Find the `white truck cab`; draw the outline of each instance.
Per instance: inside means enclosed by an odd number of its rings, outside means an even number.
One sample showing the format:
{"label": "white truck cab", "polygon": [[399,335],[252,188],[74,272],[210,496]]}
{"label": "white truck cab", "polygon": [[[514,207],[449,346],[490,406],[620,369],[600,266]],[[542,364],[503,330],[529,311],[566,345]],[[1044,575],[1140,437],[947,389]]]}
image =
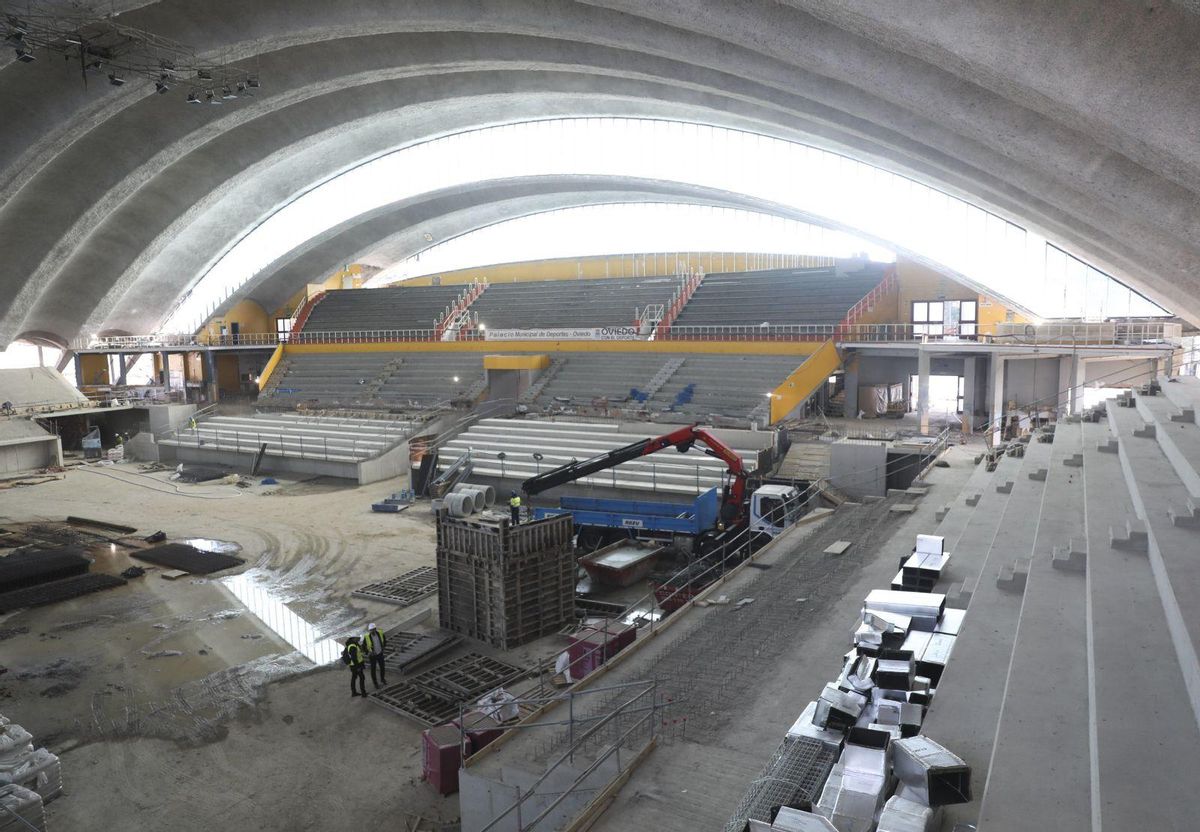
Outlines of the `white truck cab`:
{"label": "white truck cab", "polygon": [[793,524],[803,513],[803,506],[799,490],[792,486],[764,484],[753,493],[751,500],[750,528],[752,533],[761,533],[774,537]]}

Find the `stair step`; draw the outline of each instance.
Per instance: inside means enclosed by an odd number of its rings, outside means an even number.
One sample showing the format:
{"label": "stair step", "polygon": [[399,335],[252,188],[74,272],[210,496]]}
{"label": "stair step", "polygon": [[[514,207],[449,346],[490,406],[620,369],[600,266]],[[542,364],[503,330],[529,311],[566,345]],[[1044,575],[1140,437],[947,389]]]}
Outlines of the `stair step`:
{"label": "stair step", "polygon": [[1183,408],[1179,414],[1175,414],[1170,417],[1171,422],[1196,424],[1195,410],[1192,408]]}
{"label": "stair step", "polygon": [[1109,526],[1110,547],[1114,549],[1144,553],[1149,552],[1148,536],[1144,522],[1138,519],[1128,519],[1122,532]]}
{"label": "stair step", "polygon": [[935,520],[939,523],[945,519],[945,518],[951,510],[953,504],[946,504],[935,511]]}
{"label": "stair step", "polygon": [[966,610],[970,603],[973,592],[973,582],[968,579],[964,579],[963,581],[952,584],[946,595],[946,607],[955,609]]}
{"label": "stair step", "polygon": [[1173,525],[1177,527],[1194,528],[1200,528],[1200,509],[1190,497],[1186,502],[1185,508],[1177,509],[1173,506],[1168,506],[1167,513],[1171,520]]}
{"label": "stair step", "polygon": [[976,506],[980,500],[982,495],[980,492],[976,492],[965,497],[965,504],[972,507]]}
{"label": "stair step", "polygon": [[1078,468],[1083,466],[1083,456],[1081,453],[1077,453],[1063,459],[1064,466]]}
{"label": "stair step", "polygon": [[1145,438],[1152,439],[1156,438],[1157,433],[1155,424],[1146,424],[1141,428],[1133,430],[1132,435],[1138,438]]}
{"label": "stair step", "polygon": [[996,486],[996,492],[1003,494],[1011,494],[1015,483],[1011,480],[1007,480],[1002,484]]}
{"label": "stair step", "polygon": [[1097,451],[1104,453],[1117,454],[1119,451],[1119,440],[1115,439],[1110,439],[1105,442],[1099,443],[1097,445]]}
{"label": "stair step", "polygon": [[1028,476],[1030,480],[1045,482],[1047,478],[1048,468],[1037,468],[1037,469],[1029,472]]}
{"label": "stair step", "polygon": [[1000,570],[996,582],[996,587],[1002,590],[1019,593],[1023,593],[1026,587],[1029,569],[1029,559],[1018,558],[1010,564],[1003,565]]}
{"label": "stair step", "polygon": [[1063,571],[1085,572],[1087,559],[1086,544],[1079,545],[1071,539],[1065,547],[1054,547],[1051,564],[1053,568]]}

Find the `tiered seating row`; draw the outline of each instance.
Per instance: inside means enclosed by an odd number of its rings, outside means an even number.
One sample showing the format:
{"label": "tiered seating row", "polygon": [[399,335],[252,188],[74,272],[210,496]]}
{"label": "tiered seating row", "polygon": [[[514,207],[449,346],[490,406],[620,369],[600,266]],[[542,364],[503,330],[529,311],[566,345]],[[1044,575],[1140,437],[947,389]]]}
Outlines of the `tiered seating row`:
{"label": "tiered seating row", "polygon": [[399,286],[389,288],[329,291],[314,307],[303,327],[303,333],[416,329],[433,329],[445,310],[463,290],[464,286],[439,286],[411,287]]}
{"label": "tiered seating row", "polygon": [[265,444],[267,455],[346,462],[371,458],[403,441],[412,432],[413,424],[402,420],[344,419],[276,414],[255,414],[243,416],[214,416],[201,420],[196,427],[178,431],[175,436],[158,439],[160,444],[217,451],[256,452]]}
{"label": "tiered seating row", "polygon": [[586,280],[549,281],[491,284],[468,310],[487,329],[515,329],[626,326],[633,325],[636,313],[648,304],[666,304],[680,285],[680,279],[673,277],[647,277]]}
{"label": "tiered seating row", "polygon": [[883,278],[882,267],[868,266],[863,272],[840,276],[835,269],[791,269],[757,272],[707,275],[674,323],[672,327],[713,326],[808,325],[834,325],[841,321],[849,309],[871,291]]}
{"label": "tiered seating row", "polygon": [[[618,433],[616,424],[552,422],[490,418],[483,420],[439,449],[439,467],[443,470],[470,449],[475,476],[522,480],[571,461],[584,459],[623,446],[643,437],[634,434]],[[695,446],[687,454],[663,453],[620,465],[592,476],[577,480],[577,484],[695,496],[710,488],[720,486],[726,467],[723,462],[705,454],[701,448]],[[736,449],[749,469],[757,468],[757,454],[754,450]],[[542,455],[541,461],[534,458],[535,452]]]}

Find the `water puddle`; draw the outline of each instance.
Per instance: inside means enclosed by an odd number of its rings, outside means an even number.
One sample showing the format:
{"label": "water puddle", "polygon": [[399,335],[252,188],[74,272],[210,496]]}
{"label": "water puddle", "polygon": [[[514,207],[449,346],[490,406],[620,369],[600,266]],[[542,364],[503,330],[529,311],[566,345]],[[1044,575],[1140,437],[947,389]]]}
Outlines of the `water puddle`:
{"label": "water puddle", "polygon": [[289,608],[274,588],[260,575],[251,571],[225,578],[220,581],[239,601],[265,625],[309,660],[319,665],[327,664],[338,659],[342,650],[342,645],[338,640],[322,636],[320,631]]}
{"label": "water puddle", "polygon": [[235,542],[218,540],[207,538],[188,538],[176,542],[191,546],[196,549],[209,553],[234,555],[242,550],[242,546]]}

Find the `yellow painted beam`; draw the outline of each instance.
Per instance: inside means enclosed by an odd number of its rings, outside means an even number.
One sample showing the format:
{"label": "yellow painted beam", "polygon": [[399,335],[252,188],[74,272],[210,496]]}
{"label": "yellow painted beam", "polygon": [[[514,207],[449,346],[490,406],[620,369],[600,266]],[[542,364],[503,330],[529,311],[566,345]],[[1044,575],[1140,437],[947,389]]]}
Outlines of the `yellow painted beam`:
{"label": "yellow painted beam", "polygon": [[636,353],[713,354],[752,355],[787,355],[808,356],[823,346],[816,342],[749,341],[638,341],[452,341],[376,342],[317,344],[288,344],[284,347],[286,354],[380,352],[458,352],[495,353],[499,348],[508,353],[629,352]]}
{"label": "yellow painted beam", "polygon": [[273,372],[284,354],[284,344],[279,344],[275,349],[271,357],[265,366],[259,378],[258,385],[260,391],[264,388]]}
{"label": "yellow painted beam", "polygon": [[795,408],[804,401],[841,366],[841,358],[833,340],[825,342],[794,371],[772,392],[770,421],[773,424],[783,419]]}
{"label": "yellow painted beam", "polygon": [[494,370],[525,370],[544,369],[550,366],[551,361],[549,356],[545,354],[523,355],[508,355],[493,354],[484,356],[483,363],[485,369]]}

